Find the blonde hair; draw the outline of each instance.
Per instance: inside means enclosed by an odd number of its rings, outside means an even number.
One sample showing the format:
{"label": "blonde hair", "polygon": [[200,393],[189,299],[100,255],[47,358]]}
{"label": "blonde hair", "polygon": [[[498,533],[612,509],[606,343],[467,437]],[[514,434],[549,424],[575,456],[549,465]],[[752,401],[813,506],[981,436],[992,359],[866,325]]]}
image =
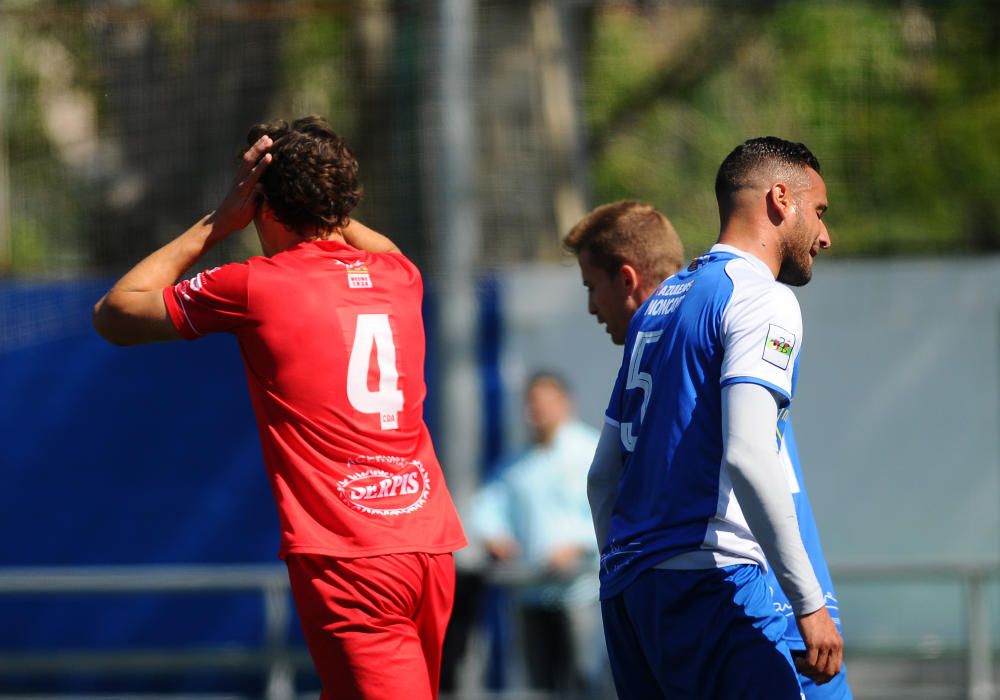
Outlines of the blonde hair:
{"label": "blonde hair", "polygon": [[593,210],[571,229],[562,240],[564,248],[578,256],[585,250],[594,264],[603,269],[610,275],[614,275],[623,264],[630,264],[655,284],[672,275],[684,264],[683,244],[667,217],[650,205],[635,200],[624,200],[599,206]]}

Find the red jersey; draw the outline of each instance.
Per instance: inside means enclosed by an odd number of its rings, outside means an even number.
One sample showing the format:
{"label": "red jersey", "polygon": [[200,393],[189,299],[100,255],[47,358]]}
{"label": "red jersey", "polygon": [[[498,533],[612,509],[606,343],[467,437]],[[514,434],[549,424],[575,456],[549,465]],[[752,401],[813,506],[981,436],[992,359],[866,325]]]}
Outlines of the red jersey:
{"label": "red jersey", "polygon": [[423,419],[425,340],[421,314],[422,282],[418,268],[400,253],[366,253],[338,241],[305,241],[271,257],[256,257],[210,270],[163,290],[170,318],[183,337],[190,339],[209,333],[230,332],[239,340],[262,445],[264,461],[278,508],[281,527],[281,554],[306,553],[351,557],[407,552],[447,553],[465,546],[466,541]]}

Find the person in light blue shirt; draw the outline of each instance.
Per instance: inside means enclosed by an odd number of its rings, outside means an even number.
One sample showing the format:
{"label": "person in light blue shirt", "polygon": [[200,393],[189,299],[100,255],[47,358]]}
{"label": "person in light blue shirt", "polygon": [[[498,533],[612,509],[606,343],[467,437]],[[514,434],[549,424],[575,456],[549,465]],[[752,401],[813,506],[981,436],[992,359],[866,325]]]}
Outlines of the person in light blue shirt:
{"label": "person in light blue shirt", "polygon": [[[591,479],[595,524],[604,547],[602,583],[609,648],[621,697],[779,697],[799,697],[796,685],[760,682],[784,675],[766,651],[777,648],[789,660],[784,619],[775,613],[776,603],[760,570],[766,566],[760,547],[784,555],[783,586],[793,585],[799,624],[816,622],[823,600],[835,604],[807,499],[794,452],[794,437],[776,411],[790,399],[801,332],[797,303],[773,278],[799,285],[808,280],[813,256],[830,243],[820,219],[827,203],[817,163],[803,146],[762,138],[736,149],[720,170],[720,210],[723,220],[722,244],[654,291],[642,274],[651,270],[650,251],[625,256],[606,240],[620,238],[627,248],[637,229],[635,221],[615,223],[614,208],[634,208],[635,202],[600,207],[567,236],[566,246],[578,256],[591,310],[616,342],[629,341]],[[783,527],[782,549],[775,550],[773,538],[774,496],[783,492],[805,518],[808,558]],[[823,683],[839,666],[839,639],[823,624],[830,647],[808,649],[800,669]],[[721,616],[715,606],[707,620],[698,610],[699,595],[713,588],[726,591],[733,617]],[[817,694],[835,684],[805,684],[811,698],[850,698],[843,673],[834,673],[840,693]],[[726,665],[727,651],[756,644],[762,655]],[[740,462],[749,456],[763,464],[745,479]],[[699,643],[678,653],[677,639],[687,640],[696,629]],[[686,616],[662,617],[672,603],[687,611]],[[663,241],[652,248],[670,249],[676,236],[671,229]],[[745,420],[772,413],[771,427]],[[808,570],[808,559],[816,561],[822,584]],[[782,439],[779,461],[774,439],[776,425]],[[743,391],[723,387],[751,386],[749,405]],[[619,251],[599,260],[601,246]],[[758,389],[773,405],[756,402]],[[735,410],[736,421],[720,404]],[[812,605],[816,614],[801,615]],[[742,694],[750,686],[757,695]]]}
{"label": "person in light blue shirt", "polygon": [[535,572],[539,580],[518,590],[516,598],[521,617],[522,644],[529,685],[534,689],[552,692],[586,692],[600,685],[602,658],[599,610],[597,606],[597,553],[586,490],[586,477],[600,433],[574,418],[568,386],[553,372],[538,372],[529,380],[525,397],[526,418],[532,433],[532,444],[506,460],[496,478],[484,486],[475,498],[470,526],[474,537],[480,538],[493,559],[518,564]]}

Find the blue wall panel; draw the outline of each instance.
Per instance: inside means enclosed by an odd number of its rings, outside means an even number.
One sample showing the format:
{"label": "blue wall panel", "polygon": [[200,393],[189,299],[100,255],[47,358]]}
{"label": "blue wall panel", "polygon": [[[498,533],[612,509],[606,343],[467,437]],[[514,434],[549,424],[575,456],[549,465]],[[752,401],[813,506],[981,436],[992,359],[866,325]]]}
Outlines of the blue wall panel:
{"label": "blue wall panel", "polygon": [[[276,563],[279,524],[264,470],[237,343],[229,336],[132,348],[117,348],[100,339],[90,326],[90,307],[110,283],[101,280],[0,285],[0,498],[0,566]],[[117,595],[0,597],[1,649],[23,651],[44,649],[157,648],[179,645],[260,644],[264,616],[259,595]]]}

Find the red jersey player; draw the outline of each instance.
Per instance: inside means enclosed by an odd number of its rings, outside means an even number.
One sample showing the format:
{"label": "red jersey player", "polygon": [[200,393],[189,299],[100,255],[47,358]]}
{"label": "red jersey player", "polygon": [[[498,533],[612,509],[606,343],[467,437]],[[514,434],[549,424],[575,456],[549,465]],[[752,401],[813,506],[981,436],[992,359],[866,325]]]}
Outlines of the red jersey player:
{"label": "red jersey player", "polygon": [[[454,565],[451,553],[466,542],[422,417],[425,343],[421,315],[422,284],[419,271],[388,239],[348,218],[360,198],[356,161],[344,143],[321,118],[311,116],[292,123],[254,126],[236,180],[219,208],[127,272],[95,306],[94,325],[107,340],[124,345],[195,337],[224,331],[238,338],[260,434],[265,466],[279,510],[281,544],[301,625],[324,687],[322,698],[417,699],[437,697],[442,640],[453,603]],[[253,220],[265,255],[211,269],[175,285],[175,281],[218,241]]]}

